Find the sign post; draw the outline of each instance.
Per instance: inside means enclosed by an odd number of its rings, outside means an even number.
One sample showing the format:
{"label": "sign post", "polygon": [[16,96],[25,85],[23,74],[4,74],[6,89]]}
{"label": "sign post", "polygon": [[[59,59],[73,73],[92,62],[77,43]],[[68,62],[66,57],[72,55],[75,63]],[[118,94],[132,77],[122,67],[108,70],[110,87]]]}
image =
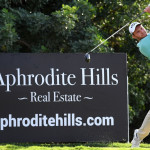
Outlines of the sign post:
{"label": "sign post", "polygon": [[0,57],[0,143],[9,142],[87,142],[110,141],[128,141],[128,112],[127,89],[127,77],[126,54],[91,54],[92,61],[89,63],[84,62],[84,54],[24,54],[21,53],[17,54],[1,54]]}

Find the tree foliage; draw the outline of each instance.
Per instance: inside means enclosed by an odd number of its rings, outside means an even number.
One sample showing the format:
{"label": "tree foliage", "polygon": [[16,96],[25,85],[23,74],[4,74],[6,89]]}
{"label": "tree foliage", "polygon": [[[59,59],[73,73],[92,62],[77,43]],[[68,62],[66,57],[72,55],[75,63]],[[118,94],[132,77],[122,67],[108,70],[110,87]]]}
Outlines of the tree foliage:
{"label": "tree foliage", "polygon": [[[131,19],[135,17],[142,12],[145,7],[149,4],[149,0],[110,0],[112,1],[104,0],[30,0],[0,0],[0,52],[48,52],[71,53],[85,52],[93,48],[127,23],[131,21]],[[136,127],[134,126],[141,123],[150,105],[150,75],[149,77],[150,64],[148,60],[139,52],[136,46],[137,43],[132,38],[128,31],[128,28],[125,28],[102,46],[98,48],[95,52],[125,52],[128,56],[128,66],[129,88],[129,99],[130,121],[131,131]],[[149,14],[145,14],[135,20],[141,22],[148,30],[149,26]]]}
{"label": "tree foliage", "polygon": [[[28,0],[24,1],[17,1],[13,0],[6,3],[6,2],[2,5],[6,7],[2,9],[2,13],[4,9],[8,11],[15,18],[14,23],[10,19],[9,21],[14,30],[15,28],[14,35],[16,32],[18,40],[14,37],[12,38],[12,42],[15,49],[11,47],[8,42],[7,45],[1,44],[1,51],[12,52],[59,52],[80,52],[87,51],[87,49],[92,48],[99,43],[99,41],[103,39],[98,29],[94,24],[93,20],[96,16],[96,9],[91,3],[86,0],[75,1],[68,1],[68,5],[63,4],[63,0],[57,4],[60,5],[61,2],[61,8],[55,7],[60,9],[51,12],[54,8],[49,7],[49,11],[43,10],[48,7],[47,5],[51,6],[49,0],[41,1],[37,1],[34,10],[32,5],[35,4],[35,0],[29,2]],[[2,47],[6,47],[6,50],[2,49]],[[6,26],[3,27],[6,28]],[[8,18],[3,18],[6,19]]]}

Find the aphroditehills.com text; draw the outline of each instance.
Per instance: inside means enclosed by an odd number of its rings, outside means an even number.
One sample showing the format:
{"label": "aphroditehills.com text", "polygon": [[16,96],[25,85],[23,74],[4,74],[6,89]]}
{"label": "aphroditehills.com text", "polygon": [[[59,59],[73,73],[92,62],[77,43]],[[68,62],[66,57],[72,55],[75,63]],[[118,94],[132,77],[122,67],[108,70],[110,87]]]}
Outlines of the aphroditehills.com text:
{"label": "aphroditehills.com text", "polygon": [[92,117],[92,116],[87,117],[87,119],[86,120],[81,117],[76,117],[75,113],[65,113],[62,115],[56,113],[54,117],[48,117],[47,115],[39,114],[34,114],[34,116],[30,118],[28,117],[21,118],[21,117],[16,118],[11,114],[9,114],[7,118],[0,118],[0,129],[1,131],[5,129],[6,128],[11,128],[28,127],[73,127],[90,126],[88,127],[97,126],[114,126],[114,117],[110,116],[101,117],[101,116]]}

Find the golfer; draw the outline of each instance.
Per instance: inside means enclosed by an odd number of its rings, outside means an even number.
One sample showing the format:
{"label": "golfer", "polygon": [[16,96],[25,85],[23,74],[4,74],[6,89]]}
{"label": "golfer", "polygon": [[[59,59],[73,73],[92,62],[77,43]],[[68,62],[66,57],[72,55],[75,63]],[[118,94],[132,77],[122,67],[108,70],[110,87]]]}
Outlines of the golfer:
{"label": "golfer", "polygon": [[[137,48],[138,47],[140,52],[149,59],[150,59],[150,34],[148,34],[144,27],[139,23],[137,22],[133,22],[129,27],[129,31],[132,35],[132,38],[136,39],[137,40],[138,40]],[[134,132],[133,139],[131,142],[132,144],[132,148],[136,147],[140,147],[139,146],[141,142],[150,132],[150,110],[149,110],[140,128],[135,130]],[[144,12],[150,13],[150,5],[144,9]]]}

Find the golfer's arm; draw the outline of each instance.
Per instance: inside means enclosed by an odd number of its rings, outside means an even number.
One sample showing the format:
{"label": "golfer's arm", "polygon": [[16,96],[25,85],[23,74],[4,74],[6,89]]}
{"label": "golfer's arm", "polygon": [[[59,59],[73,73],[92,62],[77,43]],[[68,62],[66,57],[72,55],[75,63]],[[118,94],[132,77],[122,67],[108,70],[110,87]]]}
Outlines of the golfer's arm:
{"label": "golfer's arm", "polygon": [[150,3],[144,10],[144,12],[150,13]]}

